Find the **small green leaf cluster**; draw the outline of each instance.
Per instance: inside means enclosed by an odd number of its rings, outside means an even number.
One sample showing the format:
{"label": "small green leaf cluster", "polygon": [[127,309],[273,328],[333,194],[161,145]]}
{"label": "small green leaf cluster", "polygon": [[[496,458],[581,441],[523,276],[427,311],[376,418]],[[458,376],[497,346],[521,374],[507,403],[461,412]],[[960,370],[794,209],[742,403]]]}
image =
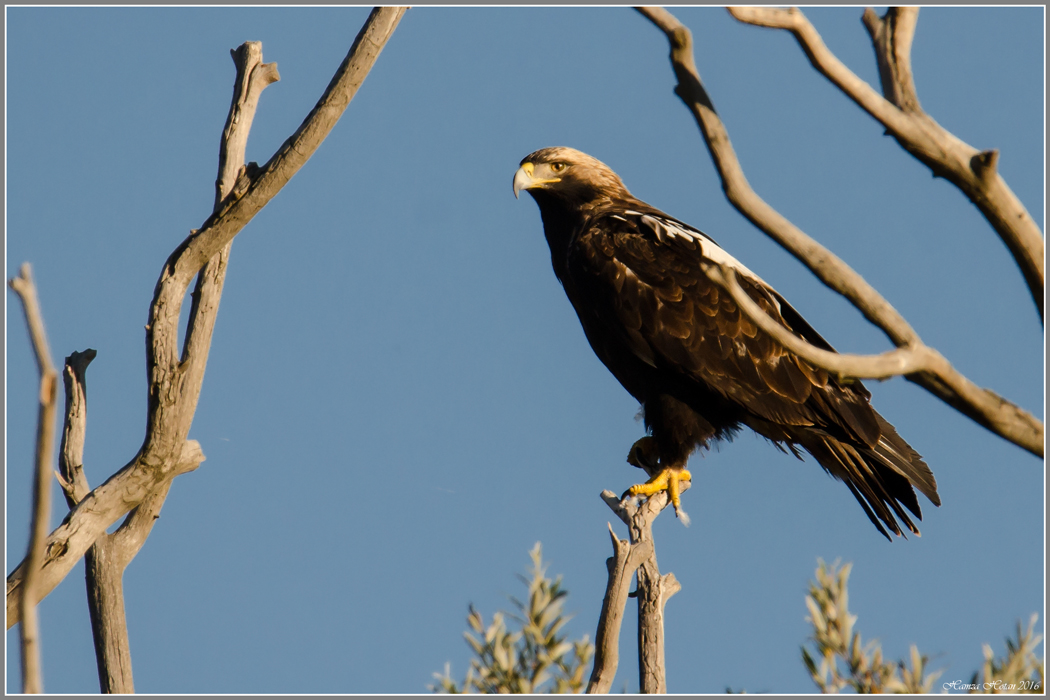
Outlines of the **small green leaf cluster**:
{"label": "small green leaf cluster", "polygon": [[810,614],[807,620],[813,627],[812,642],[815,648],[813,655],[804,645],[801,649],[803,661],[812,678],[822,693],[840,693],[848,687],[859,693],[931,693],[934,681],[942,672],[926,673],[928,658],[920,654],[915,646],[911,646],[911,669],[902,661],[889,661],[884,658],[880,644],[874,640],[864,644],[859,633],[853,629],[857,617],[848,612],[848,580],[852,564],[840,566],[837,561],[829,567],[823,560],[819,560],[815,581],[811,581],[806,603]]}
{"label": "small green leaf cluster", "polygon": [[[493,615],[492,622],[486,628],[481,615],[471,604],[467,621],[473,633],[468,632],[464,635],[475,656],[462,683],[457,684],[451,677],[448,663],[443,674],[434,673],[437,683],[428,687],[434,692],[455,693],[473,692],[490,693],[580,693],[586,685],[585,673],[595,650],[586,635],[577,641],[568,641],[561,631],[570,618],[563,611],[564,598],[569,594],[562,586],[561,575],[553,581],[545,576],[541,545],[538,541],[530,552],[532,563],[531,578],[518,577],[529,588],[526,602],[510,597],[518,614],[498,612]],[[504,616],[509,615],[521,628],[516,631],[509,631]]]}
{"label": "small green leaf cluster", "polygon": [[1030,618],[1027,630],[1022,630],[1020,620],[1016,625],[1016,639],[1006,639],[1007,655],[1002,658],[996,658],[993,651],[988,644],[983,645],[984,662],[980,671],[974,673],[970,684],[974,692],[997,693],[1045,693],[1044,660],[1036,657],[1035,650],[1042,640],[1042,636],[1034,633],[1034,628],[1039,615],[1035,612]]}
{"label": "small green leaf cluster", "polygon": [[[848,610],[848,580],[852,564],[840,566],[837,561],[830,566],[819,559],[815,582],[811,581],[806,602],[810,615],[805,619],[813,625],[812,652],[804,645],[801,649],[802,659],[811,677],[822,693],[840,693],[848,687],[858,693],[930,693],[934,691],[934,683],[943,671],[927,672],[928,657],[920,653],[914,644],[910,648],[910,669],[904,660],[888,661],[883,656],[881,646],[874,640],[864,644],[854,625],[857,618]],[[984,644],[985,661],[982,668],[964,687],[972,692],[1044,692],[1044,661],[1036,657],[1035,650],[1043,638],[1033,632],[1038,615],[1033,615],[1026,631],[1018,621],[1015,640],[1007,639],[1007,655],[998,660],[989,646]],[[944,685],[944,690],[957,687],[957,682]]]}

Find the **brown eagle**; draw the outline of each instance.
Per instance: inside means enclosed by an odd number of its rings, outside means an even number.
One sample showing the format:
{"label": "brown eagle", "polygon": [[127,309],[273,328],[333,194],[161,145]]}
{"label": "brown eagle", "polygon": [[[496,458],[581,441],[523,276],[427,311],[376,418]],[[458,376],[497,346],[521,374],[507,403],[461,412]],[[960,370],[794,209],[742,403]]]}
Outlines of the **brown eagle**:
{"label": "brown eagle", "polygon": [[939,506],[935,477],[921,458],[869,404],[870,394],[859,381],[843,383],[785,349],[744,316],[730,296],[702,272],[702,260],[732,266],[744,291],[776,321],[816,347],[834,350],[781,295],[698,230],[633,197],[613,170],[593,157],[568,147],[541,149],[523,158],[512,182],[515,195],[526,189],[538,204],[555,272],[575,310],[592,349],[625,389],[641,403],[647,435],[633,444],[627,461],[655,476],[645,483],[631,488],[629,494],[650,495],[666,489],[681,518],[678,481],[692,479],[685,467],[690,454],[714,440],[729,439],[744,425],[801,459],[800,448],[811,454],[829,474],[845,483],[877,529],[889,539],[886,528],[901,536],[897,518],[913,533],[920,534],[905,509],[921,521],[921,512],[913,486]]}

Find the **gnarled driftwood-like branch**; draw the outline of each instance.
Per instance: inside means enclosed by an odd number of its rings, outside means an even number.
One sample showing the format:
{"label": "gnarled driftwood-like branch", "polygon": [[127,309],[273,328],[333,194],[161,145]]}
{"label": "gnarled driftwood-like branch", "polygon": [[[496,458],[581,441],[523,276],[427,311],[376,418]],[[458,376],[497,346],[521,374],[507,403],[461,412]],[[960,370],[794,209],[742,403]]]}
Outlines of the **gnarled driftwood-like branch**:
{"label": "gnarled driftwood-like branch", "polygon": [[1044,268],[1044,243],[1042,233],[1023,205],[996,170],[997,150],[980,151],[951,134],[921,109],[911,69],[910,51],[918,16],[917,7],[891,7],[881,19],[870,7],[864,11],[863,21],[871,37],[877,60],[883,95],[879,94],[851,71],[826,47],[817,31],[798,8],[730,7],[732,17],[747,24],[788,30],[793,34],[813,66],[859,106],[880,122],[902,147],[931,169],[934,174],[950,181],[974,203],[990,223],[1012,254],[1025,279],[1041,320],[1043,316]]}
{"label": "gnarled driftwood-like branch", "polygon": [[[203,459],[198,443],[191,440],[186,442],[182,459],[170,478],[165,481],[131,512],[118,530],[112,534],[101,534],[85,555],[85,574],[88,602],[101,692],[127,694],[135,692],[125,614],[122,580],[124,571],[140,550],[151,530],[175,476],[195,469]],[[83,352],[75,352],[66,358],[64,374],[66,394],[66,414],[57,476],[71,510],[90,490],[83,465],[84,442],[86,433],[86,368],[96,355],[96,351],[90,349]]]}
{"label": "gnarled driftwood-like branch", "polygon": [[[671,61],[678,83],[674,90],[694,116],[708,146],[728,200],[755,225],[807,266],[823,283],[849,300],[869,321],[881,329],[899,350],[880,356],[839,355],[818,349],[773,326],[755,306],[738,297],[738,304],[753,321],[806,360],[843,377],[887,377],[900,373],[986,428],[1038,456],[1043,456],[1043,423],[1029,413],[991,391],[979,387],[956,371],[942,355],[924,345],[915,330],[877,291],[843,261],[800,230],[758,196],[749,185],[730,142],[728,134],[699,77],[693,55],[691,33],[667,9],[641,6],[638,10],[666,34],[671,47]],[[909,71],[901,67],[897,73],[902,105],[917,104]],[[726,288],[736,297],[743,294],[724,268],[711,279],[730,282]],[[734,16],[758,17],[767,10],[734,9]],[[887,108],[900,114],[899,110],[853,76]],[[788,11],[768,10],[773,14]]]}
{"label": "gnarled driftwood-like branch", "polygon": [[[172,253],[163,267],[150,309],[146,335],[149,388],[146,436],[137,454],[126,466],[83,498],[47,540],[34,603],[52,590],[110,524],[143,502],[175,474],[184,469],[186,457],[196,458],[187,436],[195,412],[214,323],[213,317],[222,285],[217,274],[211,284],[203,274],[195,295],[190,324],[181,354],[177,346],[177,328],[182,299],[192,279],[233,240],[253,216],[265,206],[309,158],[332,129],[368,73],[407,8],[401,7],[374,8],[319,102],[297,130],[262,168],[240,168],[231,193],[221,200],[219,208]],[[7,578],[7,627],[19,621],[18,604],[22,597],[27,561],[23,561]],[[215,294],[204,294],[210,283]],[[225,267],[221,257],[215,267]]]}
{"label": "gnarled driftwood-like branch", "polygon": [[[44,557],[44,541],[50,518],[50,484],[57,390],[57,374],[52,361],[38,299],[29,264],[23,263],[19,276],[11,279],[8,284],[20,296],[40,376],[39,403],[34,465],[33,498],[29,540],[26,557],[32,572],[23,582],[24,589],[34,593],[41,585],[36,571]],[[43,693],[40,660],[39,626],[33,594],[18,602],[17,609],[24,621],[20,629],[22,688],[23,693]]]}
{"label": "gnarled driftwood-like branch", "polygon": [[[609,692],[618,667],[618,649],[620,629],[632,577],[637,573],[638,625],[640,693],[666,693],[663,613],[667,600],[681,588],[673,574],[659,575],[651,524],[669,503],[667,492],[656,493],[637,506],[632,498],[622,499],[609,490],[600,495],[606,503],[629,528],[629,540],[619,540],[609,525],[615,555],[607,560],[608,583],[596,634],[594,662],[586,693],[604,694]],[[682,481],[681,492],[688,490],[690,482]]]}
{"label": "gnarled driftwood-like branch", "polygon": [[[85,554],[85,580],[100,689],[104,693],[134,693],[134,687],[122,589],[123,569],[116,564],[118,554],[111,535],[103,533]],[[95,350],[89,349],[83,352],[75,352],[66,358],[63,375],[66,395],[65,421],[59,459],[58,479],[70,510],[90,492],[83,462],[87,414],[86,375],[87,367],[97,354]]]}

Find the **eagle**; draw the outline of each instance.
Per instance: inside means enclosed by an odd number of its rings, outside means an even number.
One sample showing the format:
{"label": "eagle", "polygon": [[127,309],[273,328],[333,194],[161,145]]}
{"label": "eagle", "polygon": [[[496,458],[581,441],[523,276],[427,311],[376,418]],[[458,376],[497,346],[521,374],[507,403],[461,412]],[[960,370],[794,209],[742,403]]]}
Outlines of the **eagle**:
{"label": "eagle", "polygon": [[688,524],[680,503],[680,482],[693,478],[685,466],[696,450],[730,439],[745,426],[801,460],[807,451],[829,475],[845,483],[879,533],[903,535],[899,521],[916,535],[920,533],[909,514],[922,520],[915,488],[934,504],[940,506],[935,478],[925,461],[870,404],[870,394],[860,381],[843,381],[785,349],[744,315],[730,295],[703,272],[704,263],[731,267],[742,289],[777,323],[818,348],[834,350],[779,293],[699,230],[632,196],[615,172],[596,158],[569,147],[539,149],[522,159],[512,181],[515,197],[525,189],[538,205],[554,269],[596,355],[640,405],[647,434],[632,445],[626,461],[653,476],[647,482],[632,487],[623,495],[648,496],[667,490],[677,514]]}

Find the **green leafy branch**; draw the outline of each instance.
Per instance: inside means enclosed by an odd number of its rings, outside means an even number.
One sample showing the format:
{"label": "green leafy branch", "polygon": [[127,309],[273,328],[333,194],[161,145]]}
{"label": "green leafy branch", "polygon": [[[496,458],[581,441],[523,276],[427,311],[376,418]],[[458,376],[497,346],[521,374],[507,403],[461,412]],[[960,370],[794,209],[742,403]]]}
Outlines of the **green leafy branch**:
{"label": "green leafy branch", "polygon": [[[449,663],[442,674],[434,673],[437,683],[428,687],[434,692],[455,693],[475,692],[488,693],[579,693],[585,687],[585,672],[595,651],[586,634],[577,641],[568,641],[561,631],[570,618],[563,613],[563,603],[569,592],[562,587],[561,575],[553,581],[545,576],[541,545],[538,541],[530,552],[533,565],[530,578],[519,575],[519,579],[528,587],[528,597],[524,602],[514,597],[509,597],[519,614],[496,612],[489,627],[485,627],[482,616],[471,604],[467,621],[474,634],[467,631],[464,635],[475,656],[463,682],[458,684],[451,678]],[[505,614],[521,625],[518,631],[508,631]]]}
{"label": "green leafy branch", "polygon": [[[801,649],[802,659],[812,679],[822,693],[840,693],[848,687],[859,693],[931,693],[935,682],[943,671],[927,672],[928,657],[920,653],[915,645],[910,646],[910,668],[904,660],[890,661],[885,659],[880,644],[874,640],[864,644],[860,635],[854,628],[857,617],[848,611],[848,580],[852,564],[839,565],[838,561],[829,566],[819,559],[815,582],[811,580],[806,602],[810,614],[807,620],[813,627],[813,653],[803,645]],[[981,670],[974,674],[969,684],[954,682],[944,684],[943,690],[964,689],[973,692],[1041,692],[1044,687],[1044,661],[1036,657],[1035,650],[1043,638],[1033,632],[1038,615],[1033,615],[1025,631],[1018,621],[1015,640],[1007,639],[1007,655],[999,660],[989,646],[984,644],[985,661]]]}

